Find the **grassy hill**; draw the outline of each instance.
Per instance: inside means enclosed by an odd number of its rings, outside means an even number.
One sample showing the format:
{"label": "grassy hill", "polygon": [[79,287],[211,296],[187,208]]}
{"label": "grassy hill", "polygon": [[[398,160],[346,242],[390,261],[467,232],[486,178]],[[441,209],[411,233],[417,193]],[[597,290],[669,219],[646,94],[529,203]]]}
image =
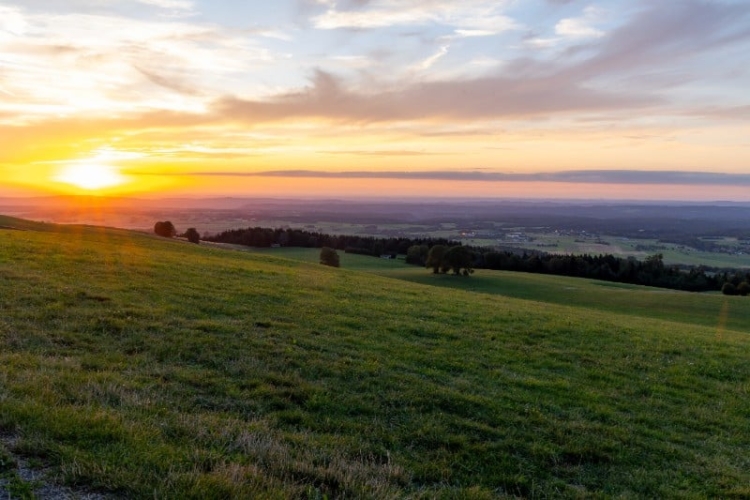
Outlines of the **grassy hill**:
{"label": "grassy hill", "polygon": [[[342,268],[372,272],[379,275],[422,284],[543,302],[553,304],[568,305],[605,312],[709,326],[718,330],[731,329],[750,332],[750,300],[732,300],[718,293],[692,293],[620,283],[549,275],[487,270],[477,270],[470,279],[448,275],[436,275],[418,266],[407,265],[401,260],[388,260],[353,254],[340,253]],[[277,249],[253,249],[248,251],[275,256],[280,256],[313,263],[319,260],[319,250],[311,248],[281,248]]]}
{"label": "grassy hill", "polygon": [[[583,497],[747,497],[750,493],[750,423],[748,331],[736,317],[748,305],[747,298],[695,295],[689,300],[728,301],[723,324],[670,314],[669,320],[618,313],[618,309],[572,306],[427,285],[262,254],[228,251],[122,231],[97,228],[42,226],[23,231],[0,230],[0,433],[8,450],[0,450],[0,468],[11,469],[4,456],[20,456],[40,467],[50,467],[59,482],[131,498],[335,498],[487,498],[520,496]],[[646,294],[657,311],[664,296]],[[641,290],[619,290],[640,301]]]}

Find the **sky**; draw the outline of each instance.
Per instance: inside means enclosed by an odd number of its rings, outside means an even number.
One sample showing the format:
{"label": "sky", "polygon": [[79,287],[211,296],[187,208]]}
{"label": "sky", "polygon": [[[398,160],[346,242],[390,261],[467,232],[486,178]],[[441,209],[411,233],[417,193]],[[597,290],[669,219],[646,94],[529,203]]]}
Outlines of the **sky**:
{"label": "sky", "polygon": [[279,0],[269,1],[235,0],[0,0],[0,197],[40,194],[80,194],[150,196],[437,197],[750,201],[750,5],[747,0]]}

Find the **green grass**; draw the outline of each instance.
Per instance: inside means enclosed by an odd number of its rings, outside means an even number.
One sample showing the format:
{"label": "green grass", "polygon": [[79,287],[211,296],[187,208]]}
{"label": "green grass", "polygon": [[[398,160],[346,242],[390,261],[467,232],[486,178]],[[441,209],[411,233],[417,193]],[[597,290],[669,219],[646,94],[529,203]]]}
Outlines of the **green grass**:
{"label": "green grass", "polygon": [[[386,259],[344,252],[339,250],[340,264],[342,268],[366,271],[398,270],[403,269],[405,265],[403,260],[393,259]],[[319,263],[320,249],[312,248],[261,248],[243,249],[258,254],[297,260],[312,263]]]}
{"label": "green grass", "polygon": [[[478,270],[470,277],[447,275],[434,275],[430,271],[417,266],[406,265],[402,260],[388,260],[339,252],[341,256],[341,264],[343,268],[371,272],[383,276],[421,284],[569,306],[624,315],[701,325],[714,328],[719,332],[728,329],[750,332],[750,299],[724,296],[717,293],[692,293],[603,281],[536,274],[485,270]],[[308,262],[317,262],[319,249],[283,248],[252,251],[270,255],[276,255]]]}
{"label": "green grass", "polygon": [[742,299],[731,302],[726,328],[706,327],[693,320],[671,321],[432,286],[250,252],[227,251],[121,231],[67,227],[56,231],[0,231],[0,432],[19,438],[11,453],[51,467],[61,482],[130,498],[345,498],[646,497],[747,497],[750,493],[750,424],[748,334],[733,319]]}
{"label": "green grass", "polygon": [[707,326],[719,330],[728,329],[750,332],[750,302],[741,297],[727,297],[716,293],[700,294],[593,280],[523,273],[482,270],[476,271],[474,275],[467,279],[450,275],[433,275],[420,268],[406,268],[401,270],[379,271],[382,275],[427,285],[431,285],[537,301],[553,304],[567,305],[602,312]]}

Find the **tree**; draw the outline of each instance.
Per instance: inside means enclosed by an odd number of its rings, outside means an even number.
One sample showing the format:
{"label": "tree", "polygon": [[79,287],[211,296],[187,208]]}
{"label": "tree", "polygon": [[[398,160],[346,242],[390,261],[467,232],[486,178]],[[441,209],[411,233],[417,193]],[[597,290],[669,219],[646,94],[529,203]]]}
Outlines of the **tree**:
{"label": "tree", "polygon": [[416,265],[425,265],[426,259],[429,251],[426,245],[419,245],[415,244],[408,247],[406,254],[406,263]]}
{"label": "tree", "polygon": [[644,269],[655,277],[659,277],[665,271],[665,266],[663,260],[663,254],[659,253],[647,257],[643,264]]}
{"label": "tree", "polygon": [[747,296],[750,292],[750,285],[747,281],[743,281],[738,285],[736,289],[737,293],[738,294],[742,296]]}
{"label": "tree", "polygon": [[731,295],[729,296],[737,295],[737,289],[734,284],[730,282],[725,282],[721,290],[724,295]]}
{"label": "tree", "polygon": [[428,253],[426,261],[425,266],[433,269],[433,273],[436,274],[440,272],[443,264],[443,255],[447,252],[448,248],[444,245],[435,245],[431,247]]}
{"label": "tree", "polygon": [[277,240],[276,240],[279,245],[283,247],[288,245],[290,240],[289,234],[285,231],[281,231],[278,235]]}
{"label": "tree", "polygon": [[462,274],[466,276],[473,273],[472,264],[473,257],[471,252],[467,247],[461,246],[454,246],[447,250],[443,256],[443,268],[452,270],[455,275]]}
{"label": "tree", "polygon": [[171,221],[160,221],[155,224],[154,229],[155,234],[164,237],[170,238],[174,237],[177,233],[176,229]]}
{"label": "tree", "polygon": [[186,232],[185,231],[185,236],[188,240],[189,242],[197,244],[200,242],[200,236],[198,232],[195,228],[188,228]]}
{"label": "tree", "polygon": [[320,262],[321,264],[333,267],[340,267],[339,256],[335,249],[328,247],[322,247],[320,253]]}

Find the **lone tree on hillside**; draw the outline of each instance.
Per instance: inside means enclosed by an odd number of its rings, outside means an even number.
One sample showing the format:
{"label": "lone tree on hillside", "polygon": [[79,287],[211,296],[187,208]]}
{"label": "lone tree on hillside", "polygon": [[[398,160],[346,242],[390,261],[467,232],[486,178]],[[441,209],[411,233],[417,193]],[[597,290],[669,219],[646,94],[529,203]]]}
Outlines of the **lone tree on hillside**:
{"label": "lone tree on hillside", "polygon": [[155,224],[154,229],[155,234],[164,237],[170,238],[174,237],[177,233],[176,229],[171,221],[160,221]]}
{"label": "lone tree on hillside", "polygon": [[320,262],[321,264],[333,267],[340,267],[339,256],[335,249],[328,247],[322,247],[320,253]]}
{"label": "lone tree on hillside", "polygon": [[184,235],[187,239],[189,242],[197,244],[200,242],[200,236],[196,228],[188,228]]}

